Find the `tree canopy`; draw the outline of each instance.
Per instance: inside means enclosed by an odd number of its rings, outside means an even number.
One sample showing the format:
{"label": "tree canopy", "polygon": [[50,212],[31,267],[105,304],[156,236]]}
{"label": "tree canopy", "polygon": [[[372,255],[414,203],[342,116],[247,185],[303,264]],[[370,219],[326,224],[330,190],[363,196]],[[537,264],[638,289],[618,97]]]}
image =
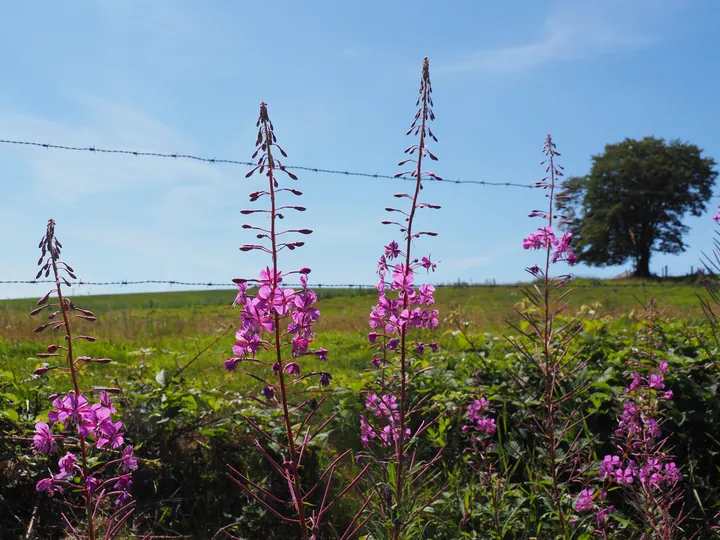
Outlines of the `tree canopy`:
{"label": "tree canopy", "polygon": [[712,195],[712,188],[718,174],[714,169],[716,164],[713,159],[701,156],[702,149],[675,139],[667,144],[663,138],[646,137],[640,140],[626,139],[619,143],[607,145],[603,154],[593,156],[590,174],[569,178],[562,193],[567,198],[561,203],[566,207],[567,227],[573,234],[572,242],[579,260],[593,266],[620,265],[631,259],[635,264],[635,275],[646,277],[650,275],[649,265],[652,252],[681,253],[687,248],[682,239],[689,229],[682,221],[686,214],[700,216],[706,209],[706,204]]}

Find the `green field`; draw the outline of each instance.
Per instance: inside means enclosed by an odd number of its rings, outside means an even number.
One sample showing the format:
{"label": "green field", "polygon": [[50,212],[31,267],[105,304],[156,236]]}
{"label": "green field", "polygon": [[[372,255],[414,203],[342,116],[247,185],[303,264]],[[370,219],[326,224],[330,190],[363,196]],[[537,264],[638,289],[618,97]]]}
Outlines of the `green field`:
{"label": "green field", "polygon": [[[194,291],[83,296],[74,297],[77,305],[94,311],[98,316],[95,332],[99,339],[158,343],[168,336],[173,338],[210,335],[220,327],[233,322],[234,316],[231,306],[235,293],[231,290]],[[703,291],[701,286],[683,281],[594,280],[578,279],[573,282],[569,308],[577,310],[582,306],[600,303],[604,314],[613,315],[623,314],[645,303],[649,297],[654,297],[669,317],[694,317],[702,314],[696,296]],[[486,331],[496,331],[515,318],[514,306],[523,299],[522,289],[528,284],[490,286],[439,286],[435,296],[441,316],[458,309],[464,312],[466,319]],[[376,292],[372,289],[326,289],[317,289],[322,315],[317,327],[317,331],[361,332],[367,330],[367,317],[374,302]],[[1,338],[15,342],[33,340],[34,321],[26,314],[35,307],[35,299],[0,300]]]}
{"label": "green field", "polygon": [[[187,377],[195,377],[209,385],[228,384],[232,387],[252,381],[245,377],[229,377],[220,367],[230,353],[238,313],[231,306],[235,294],[232,290],[191,291],[87,296],[74,297],[77,306],[92,310],[99,319],[96,323],[80,325],[82,329],[97,337],[97,343],[83,345],[84,354],[109,357],[116,361],[105,369],[95,370],[104,384],[115,378],[124,379],[124,370],[133,369],[140,357],[147,369],[178,369],[214,340],[219,339],[192,366],[183,372]],[[368,315],[376,299],[374,289],[318,289],[321,316],[317,326],[317,346],[330,350],[330,364],[326,367],[339,374],[366,368],[373,353],[365,337],[368,331]],[[647,282],[628,280],[619,281],[577,280],[570,296],[569,313],[597,306],[598,315],[618,316],[637,311],[651,297],[655,298],[665,316],[672,318],[698,318],[703,315],[696,295],[703,289],[694,284],[665,281]],[[472,332],[508,333],[507,322],[519,320],[515,309],[523,300],[522,285],[496,286],[440,286],[436,293],[436,305],[442,315],[439,333],[443,347],[454,349],[454,340],[446,335],[456,328],[447,316],[456,312],[459,320],[470,322]],[[0,359],[0,363],[13,363],[12,367],[29,376],[39,363],[34,357],[50,339],[47,333],[35,334],[32,330],[40,324],[40,318],[27,315],[36,306],[34,298],[0,301],[0,340],[5,352]]]}

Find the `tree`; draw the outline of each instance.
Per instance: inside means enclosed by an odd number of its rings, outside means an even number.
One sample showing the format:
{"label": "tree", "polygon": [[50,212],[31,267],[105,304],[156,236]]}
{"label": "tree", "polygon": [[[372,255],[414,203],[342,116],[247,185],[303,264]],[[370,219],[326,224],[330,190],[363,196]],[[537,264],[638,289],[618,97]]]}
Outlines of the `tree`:
{"label": "tree", "polygon": [[676,140],[666,143],[663,138],[646,137],[641,140],[627,139],[620,143],[607,145],[603,154],[594,156],[591,171],[587,176],[569,178],[562,193],[567,198],[559,202],[567,217],[566,226],[573,235],[572,242],[579,260],[593,266],[618,265],[634,259],[636,276],[650,277],[649,265],[652,252],[679,253],[687,249],[682,239],[688,228],[681,220],[688,213],[698,217],[704,212],[718,173],[713,169],[716,164],[713,159],[701,156],[702,150],[695,146]]}

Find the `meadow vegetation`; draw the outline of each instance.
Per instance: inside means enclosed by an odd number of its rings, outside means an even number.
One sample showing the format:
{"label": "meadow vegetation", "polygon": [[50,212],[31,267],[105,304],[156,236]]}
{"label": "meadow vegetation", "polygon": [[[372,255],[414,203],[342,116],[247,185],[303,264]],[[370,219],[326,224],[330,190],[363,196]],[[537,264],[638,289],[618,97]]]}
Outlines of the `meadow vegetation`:
{"label": "meadow vegetation", "polygon": [[720,502],[719,281],[712,272],[682,280],[586,280],[555,274],[555,263],[576,261],[564,211],[563,174],[555,144],[548,134],[544,145],[543,209],[530,211],[542,224],[518,243],[538,256],[528,283],[502,286],[430,285],[436,263],[417,251],[433,238],[431,215],[440,207],[422,199],[423,181],[442,181],[424,165],[436,161],[429,63],[424,59],[417,107],[400,175],[414,180],[411,193],[397,193],[387,221],[395,236],[378,240],[377,286],[362,290],[311,289],[310,268],[282,269],[282,251],[302,248],[309,229],[281,230],[283,212],[306,210],[297,203],[296,176],[285,169],[266,103],[261,103],[252,174],[263,175],[268,186],[250,195],[251,209],[241,209],[256,243],[239,246],[267,254],[267,265],[252,276],[234,279],[236,290],[66,297],[75,273],[61,258],[53,219],[41,241],[40,276],[52,277],[53,287],[40,301],[10,300],[0,303],[0,525],[3,538],[215,538],[408,540],[413,539],[469,539],[718,538]]}

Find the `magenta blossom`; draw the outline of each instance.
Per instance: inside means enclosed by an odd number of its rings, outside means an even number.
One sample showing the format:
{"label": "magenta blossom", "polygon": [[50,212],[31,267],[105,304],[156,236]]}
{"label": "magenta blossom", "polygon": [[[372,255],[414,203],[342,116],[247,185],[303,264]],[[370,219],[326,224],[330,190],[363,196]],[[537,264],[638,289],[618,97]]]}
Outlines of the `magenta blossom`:
{"label": "magenta blossom", "polygon": [[575,503],[575,510],[580,513],[591,511],[595,509],[595,505],[593,502],[593,497],[594,493],[592,489],[583,489],[580,493]]}
{"label": "magenta blossom", "polygon": [[77,458],[73,453],[68,452],[64,457],[60,459],[58,463],[60,468],[60,474],[55,477],[61,479],[67,479],[68,477],[72,478],[75,474],[74,471],[80,467],[76,464]]}
{"label": "magenta blossom", "polygon": [[393,240],[385,247],[385,256],[391,260],[399,257],[401,253],[397,242]]}
{"label": "magenta blossom", "polygon": [[47,423],[41,421],[35,424],[36,433],[33,438],[34,444],[38,451],[47,454],[54,452],[55,448],[55,443],[49,427]]}
{"label": "magenta blossom", "polygon": [[131,445],[129,445],[124,448],[121,460],[124,467],[125,472],[129,472],[133,470],[137,469],[137,459],[133,455],[134,451],[134,447]]}

